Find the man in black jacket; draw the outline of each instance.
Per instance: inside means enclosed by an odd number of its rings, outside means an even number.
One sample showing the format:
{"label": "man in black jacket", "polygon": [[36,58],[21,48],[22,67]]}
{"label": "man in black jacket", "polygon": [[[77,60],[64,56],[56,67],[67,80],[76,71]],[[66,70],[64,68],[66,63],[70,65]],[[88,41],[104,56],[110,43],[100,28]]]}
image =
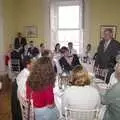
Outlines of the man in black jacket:
{"label": "man in black jacket", "polygon": [[99,46],[98,45],[97,55],[95,59],[95,67],[98,67],[102,69],[106,69],[108,70],[108,74],[106,79],[106,83],[110,82],[109,81],[110,76],[113,71],[114,71],[114,67],[116,63],[116,60],[115,59],[117,55],[120,50],[120,43],[117,41],[113,39],[113,33],[112,29],[105,29],[104,34],[103,40],[101,40]]}
{"label": "man in black jacket", "polygon": [[24,49],[24,47],[27,43],[26,39],[23,37],[22,36],[22,35],[19,31],[17,35],[17,36],[14,41],[14,48],[16,49],[20,49],[18,48],[23,47]]}
{"label": "man in black jacket", "polygon": [[39,53],[39,49],[38,48],[34,46],[34,42],[32,41],[30,41],[29,46],[30,44],[28,51],[27,52],[28,56],[32,58],[37,57]]}

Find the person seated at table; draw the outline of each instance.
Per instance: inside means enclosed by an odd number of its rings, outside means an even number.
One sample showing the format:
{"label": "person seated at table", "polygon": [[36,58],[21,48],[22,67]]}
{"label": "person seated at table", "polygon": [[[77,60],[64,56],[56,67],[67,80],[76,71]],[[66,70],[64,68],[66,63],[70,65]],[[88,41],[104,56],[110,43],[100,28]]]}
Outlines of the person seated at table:
{"label": "person seated at table", "polygon": [[46,49],[44,49],[43,53],[42,51],[41,57],[49,57],[51,52],[50,50]]}
{"label": "person seated at table", "polygon": [[86,47],[85,54],[84,52],[83,58],[83,62],[87,63],[91,63],[92,56],[91,53],[91,48],[92,48],[91,44],[88,44]]}
{"label": "person seated at table", "polygon": [[39,52],[41,55],[43,51],[44,53],[45,47],[44,43],[41,43],[40,45]]}
{"label": "person seated at table", "polygon": [[73,43],[71,42],[69,42],[68,45],[69,55],[77,54],[77,52],[73,47]]}
{"label": "person seated at table", "polygon": [[55,46],[54,53],[54,58],[56,59],[60,59],[61,54],[60,53],[60,44],[58,42]]}
{"label": "person seated at table", "polygon": [[114,84],[110,90],[109,89],[103,97],[102,95],[102,104],[105,105],[106,105],[106,112],[105,112],[103,120],[120,120],[120,63],[116,66],[115,75],[115,76],[118,81],[116,84]]}
{"label": "person seated at table", "polygon": [[62,70],[69,73],[76,65],[80,65],[80,62],[78,56],[76,54],[69,56],[69,52],[68,48],[64,46],[64,47],[61,48],[61,56],[62,56],[59,61],[59,63],[61,67]]}
{"label": "person seated at table", "polygon": [[52,51],[51,51],[47,49],[46,49],[42,52],[41,57],[49,57],[51,59],[53,67],[54,67],[54,71],[57,73],[56,61],[53,59],[53,55]]}
{"label": "person seated at table", "polygon": [[85,71],[87,70],[84,70],[82,66],[77,66],[73,69],[72,73],[71,84],[71,86],[66,89],[63,97],[63,111],[64,113],[64,108],[67,107],[71,107],[76,109],[87,110],[92,110],[98,108],[100,105],[100,97],[99,93],[96,88],[95,88],[91,86],[90,85],[90,80],[88,74],[89,73]]}
{"label": "person seated at table", "polygon": [[32,41],[30,41],[28,51],[27,53],[29,57],[33,58],[38,56],[39,54],[39,49],[38,48],[34,46],[34,42]]}
{"label": "person seated at table", "polygon": [[54,100],[54,95],[53,90],[55,82],[55,73],[53,68],[52,63],[49,57],[41,57],[34,65],[34,66],[28,79],[27,84],[27,97],[28,99],[32,98],[33,99],[33,103],[35,112],[35,119],[38,120],[57,120],[57,118],[59,115],[59,113],[56,107]]}

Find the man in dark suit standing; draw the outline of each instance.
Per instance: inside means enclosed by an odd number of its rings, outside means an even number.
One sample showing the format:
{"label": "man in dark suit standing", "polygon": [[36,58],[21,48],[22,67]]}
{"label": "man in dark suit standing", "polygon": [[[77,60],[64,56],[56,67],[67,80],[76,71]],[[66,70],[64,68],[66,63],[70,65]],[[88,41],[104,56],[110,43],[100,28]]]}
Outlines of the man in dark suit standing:
{"label": "man in dark suit standing", "polygon": [[23,58],[22,57],[24,53],[25,49],[25,44],[26,46],[27,42],[24,36],[23,38],[22,35],[19,31],[17,35],[17,36],[14,41],[14,49],[17,50],[18,54],[21,56],[19,60],[20,60],[20,68],[23,69],[22,60]]}
{"label": "man in dark suit standing", "polygon": [[109,79],[111,74],[112,74],[113,71],[114,73],[114,67],[116,63],[116,60],[115,59],[117,55],[120,50],[120,43],[117,41],[113,39],[113,33],[112,29],[105,29],[104,34],[103,40],[101,40],[99,46],[98,45],[97,55],[95,59],[95,64],[94,66],[98,68],[99,67],[101,69],[107,69],[108,71],[108,73],[106,79],[106,83],[109,83]]}
{"label": "man in dark suit standing", "polygon": [[14,41],[14,48],[16,49],[20,49],[21,47],[24,48],[24,47],[27,43],[26,39],[23,37],[22,36],[22,35],[19,31],[17,35],[17,36]]}

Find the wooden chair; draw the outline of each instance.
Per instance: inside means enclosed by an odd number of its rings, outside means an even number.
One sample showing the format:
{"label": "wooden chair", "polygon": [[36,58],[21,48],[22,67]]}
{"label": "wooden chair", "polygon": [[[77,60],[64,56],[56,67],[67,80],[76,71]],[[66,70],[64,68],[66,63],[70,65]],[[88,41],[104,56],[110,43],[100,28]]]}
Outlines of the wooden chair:
{"label": "wooden chair", "polygon": [[21,109],[22,115],[22,119],[25,120],[35,120],[35,116],[34,112],[33,101],[31,100],[27,100],[29,99],[24,98],[21,96],[19,95],[21,94],[18,94],[18,98],[20,102]]}
{"label": "wooden chair", "polygon": [[65,120],[98,120],[99,110],[100,109],[86,110],[78,109],[67,107],[69,108],[65,108]]}

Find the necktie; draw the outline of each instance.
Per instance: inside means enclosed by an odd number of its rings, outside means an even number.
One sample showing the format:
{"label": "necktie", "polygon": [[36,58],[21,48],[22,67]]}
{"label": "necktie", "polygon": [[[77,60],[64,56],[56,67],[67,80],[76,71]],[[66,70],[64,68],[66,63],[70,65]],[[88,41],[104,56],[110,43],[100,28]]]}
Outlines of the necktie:
{"label": "necktie", "polygon": [[108,42],[105,42],[104,47],[104,53],[106,51],[108,46]]}

